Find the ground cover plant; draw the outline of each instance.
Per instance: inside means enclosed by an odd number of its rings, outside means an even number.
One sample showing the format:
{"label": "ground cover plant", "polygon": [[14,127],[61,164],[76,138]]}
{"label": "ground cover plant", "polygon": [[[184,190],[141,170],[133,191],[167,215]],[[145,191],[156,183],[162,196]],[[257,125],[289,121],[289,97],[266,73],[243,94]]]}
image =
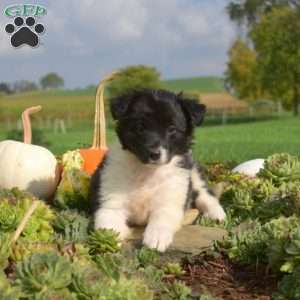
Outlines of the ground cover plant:
{"label": "ground cover plant", "polygon": [[[76,164],[72,170],[72,176],[60,186],[53,202],[47,205],[42,200],[16,243],[12,243],[12,237],[26,209],[36,199],[28,193],[17,190],[0,190],[0,299],[144,299],[198,299],[203,300],[226,299],[282,299],[299,300],[300,271],[300,160],[295,156],[283,153],[270,156],[256,178],[252,178],[232,173],[229,167],[223,164],[207,164],[207,172],[211,184],[220,184],[224,187],[221,199],[229,218],[223,223],[216,223],[200,217],[196,223],[206,226],[216,226],[226,228],[230,234],[223,241],[217,242],[211,250],[199,256],[187,256],[182,260],[175,257],[162,255],[153,250],[143,247],[120,246],[117,234],[110,230],[92,231],[86,206],[78,201],[84,202],[87,196],[85,190],[78,188],[81,184],[86,185],[85,178],[81,183],[81,172],[76,172]],[[73,192],[75,201],[71,202]]]}

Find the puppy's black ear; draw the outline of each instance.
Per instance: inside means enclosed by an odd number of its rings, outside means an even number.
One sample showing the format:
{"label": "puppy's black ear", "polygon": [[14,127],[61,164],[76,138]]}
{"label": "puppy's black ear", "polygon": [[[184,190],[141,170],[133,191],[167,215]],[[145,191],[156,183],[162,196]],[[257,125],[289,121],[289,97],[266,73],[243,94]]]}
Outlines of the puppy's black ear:
{"label": "puppy's black ear", "polygon": [[118,96],[120,97],[113,98],[110,103],[110,108],[112,116],[115,119],[113,120],[118,120],[122,118],[126,113],[130,102],[130,97],[126,96]]}
{"label": "puppy's black ear", "polygon": [[202,123],[203,122],[206,110],[206,106],[195,101],[194,100],[184,99],[181,98],[179,101],[180,101],[182,108],[185,114],[189,119],[191,122],[193,126],[200,126]]}

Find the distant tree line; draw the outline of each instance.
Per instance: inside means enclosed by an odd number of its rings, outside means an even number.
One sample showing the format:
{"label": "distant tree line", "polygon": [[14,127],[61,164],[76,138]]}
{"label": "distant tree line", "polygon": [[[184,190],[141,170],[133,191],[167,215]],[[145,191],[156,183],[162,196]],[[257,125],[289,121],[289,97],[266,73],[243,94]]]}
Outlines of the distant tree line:
{"label": "distant tree line", "polygon": [[300,0],[234,0],[229,3],[227,10],[230,18],[242,31],[239,37],[232,45],[229,51],[229,60],[227,65],[226,78],[227,87],[234,91],[236,95],[243,99],[250,100],[265,98],[276,101],[280,100],[286,108],[293,109],[295,116],[300,114],[300,12]]}
{"label": "distant tree line", "polygon": [[40,78],[39,83],[27,80],[20,80],[13,83],[4,82],[0,82],[0,94],[9,94],[27,92],[35,91],[41,89],[45,90],[48,89],[55,89],[62,88],[64,85],[64,80],[61,76],[56,73],[48,73]]}

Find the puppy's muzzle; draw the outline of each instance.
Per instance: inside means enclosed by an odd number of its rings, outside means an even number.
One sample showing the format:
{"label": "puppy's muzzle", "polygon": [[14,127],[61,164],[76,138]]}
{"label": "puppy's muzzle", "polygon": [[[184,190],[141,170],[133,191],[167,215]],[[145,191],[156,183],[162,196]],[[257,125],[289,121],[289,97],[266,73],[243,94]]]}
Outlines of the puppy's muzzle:
{"label": "puppy's muzzle", "polygon": [[164,164],[169,162],[169,157],[168,152],[165,148],[161,147],[157,147],[159,148],[154,148],[149,151],[149,159],[150,163],[157,164]]}
{"label": "puppy's muzzle", "polygon": [[161,153],[160,149],[155,149],[157,150],[152,150],[149,152],[149,156],[150,160],[154,162],[159,160],[161,157]]}

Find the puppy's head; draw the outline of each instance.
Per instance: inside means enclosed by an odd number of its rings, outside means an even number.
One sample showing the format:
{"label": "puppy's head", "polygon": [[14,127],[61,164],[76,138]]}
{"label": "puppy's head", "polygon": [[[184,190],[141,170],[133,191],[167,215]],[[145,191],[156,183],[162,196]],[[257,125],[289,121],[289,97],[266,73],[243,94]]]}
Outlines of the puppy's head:
{"label": "puppy's head", "polygon": [[169,162],[174,155],[180,155],[186,153],[191,145],[193,128],[200,125],[203,120],[205,112],[205,106],[192,100],[184,99],[180,96],[164,90],[156,90],[144,89],[146,90],[135,91],[130,94],[124,95],[114,99],[111,102],[111,110],[113,118],[117,121],[117,133],[123,148],[130,151],[144,163],[159,164],[164,164]]}

